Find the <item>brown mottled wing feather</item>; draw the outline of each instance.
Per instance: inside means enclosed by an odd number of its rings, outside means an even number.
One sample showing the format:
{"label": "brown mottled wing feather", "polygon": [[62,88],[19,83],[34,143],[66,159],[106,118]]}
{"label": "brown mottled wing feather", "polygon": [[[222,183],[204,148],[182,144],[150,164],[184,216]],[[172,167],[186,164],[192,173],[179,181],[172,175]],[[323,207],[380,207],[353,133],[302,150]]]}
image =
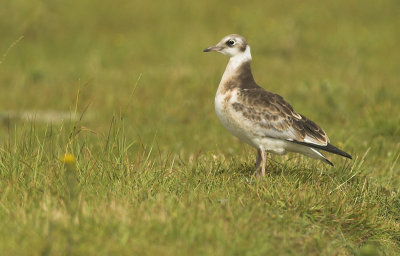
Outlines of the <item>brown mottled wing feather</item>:
{"label": "brown mottled wing feather", "polygon": [[324,146],[328,145],[329,139],[323,130],[316,124],[304,116],[295,112],[291,105],[285,101],[282,97],[276,94],[266,91],[260,87],[256,88],[248,89],[241,89],[238,93],[238,102],[232,104],[232,107],[237,111],[241,112],[244,117],[250,120],[259,127],[258,131],[262,133],[265,136],[278,138],[293,141],[309,143]]}

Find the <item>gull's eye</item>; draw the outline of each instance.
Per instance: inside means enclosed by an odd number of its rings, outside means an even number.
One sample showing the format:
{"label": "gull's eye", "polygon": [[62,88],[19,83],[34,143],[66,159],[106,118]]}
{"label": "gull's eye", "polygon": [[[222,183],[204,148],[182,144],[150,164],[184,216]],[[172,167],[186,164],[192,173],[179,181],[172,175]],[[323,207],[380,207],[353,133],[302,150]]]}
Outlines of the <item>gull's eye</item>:
{"label": "gull's eye", "polygon": [[231,39],[227,41],[226,44],[230,47],[234,45],[235,45],[236,42],[233,40]]}

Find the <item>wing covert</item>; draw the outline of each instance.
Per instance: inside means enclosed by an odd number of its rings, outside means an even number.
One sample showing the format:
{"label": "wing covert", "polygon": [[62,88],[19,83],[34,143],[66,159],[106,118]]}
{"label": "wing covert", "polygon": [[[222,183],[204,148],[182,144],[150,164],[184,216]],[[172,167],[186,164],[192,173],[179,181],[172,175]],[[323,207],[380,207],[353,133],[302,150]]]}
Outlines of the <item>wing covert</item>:
{"label": "wing covert", "polygon": [[304,116],[295,112],[291,105],[284,100],[281,96],[267,91],[266,91],[260,87],[259,88],[249,89],[243,89],[238,91],[237,102],[232,103],[232,106],[235,111],[239,112],[247,119],[257,126],[257,132],[264,136],[271,137],[293,141],[310,143],[322,146],[326,146],[329,142],[329,139],[323,130],[315,123]]}

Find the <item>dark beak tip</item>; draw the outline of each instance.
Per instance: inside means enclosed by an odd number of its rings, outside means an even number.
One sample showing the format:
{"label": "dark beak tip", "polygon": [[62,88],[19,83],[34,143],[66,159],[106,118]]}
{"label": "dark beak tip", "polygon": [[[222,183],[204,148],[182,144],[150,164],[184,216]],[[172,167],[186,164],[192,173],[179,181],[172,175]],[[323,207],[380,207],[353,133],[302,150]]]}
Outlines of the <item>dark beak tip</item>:
{"label": "dark beak tip", "polygon": [[209,52],[211,50],[208,48],[206,48],[202,51],[205,52]]}

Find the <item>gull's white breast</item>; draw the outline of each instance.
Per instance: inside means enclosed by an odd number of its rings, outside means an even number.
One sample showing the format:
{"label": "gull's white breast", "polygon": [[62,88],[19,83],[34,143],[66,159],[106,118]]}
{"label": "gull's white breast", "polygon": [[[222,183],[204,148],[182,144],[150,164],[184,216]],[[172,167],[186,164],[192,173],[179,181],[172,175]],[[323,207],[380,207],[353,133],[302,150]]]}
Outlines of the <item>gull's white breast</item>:
{"label": "gull's white breast", "polygon": [[240,139],[253,146],[257,146],[252,143],[249,128],[244,124],[243,120],[239,120],[233,112],[234,111],[231,106],[232,103],[235,99],[237,94],[237,90],[233,90],[223,94],[217,93],[215,99],[215,110],[218,118],[224,127],[234,135]]}

